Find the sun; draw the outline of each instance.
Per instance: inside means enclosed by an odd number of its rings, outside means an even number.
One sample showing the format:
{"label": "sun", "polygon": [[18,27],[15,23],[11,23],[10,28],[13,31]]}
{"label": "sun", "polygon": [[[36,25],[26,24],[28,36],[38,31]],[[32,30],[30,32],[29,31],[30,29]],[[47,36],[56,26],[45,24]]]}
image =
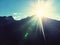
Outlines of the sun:
{"label": "sun", "polygon": [[46,16],[46,13],[44,8],[42,7],[38,8],[38,9],[36,13],[36,16],[41,17]]}
{"label": "sun", "polygon": [[37,3],[37,8],[36,13],[35,11],[36,16],[41,17],[47,16],[48,14],[48,10],[50,10],[46,7],[49,7],[44,4],[46,3],[39,3],[38,5]]}
{"label": "sun", "polygon": [[52,11],[51,12],[52,9],[50,5],[49,1],[45,2],[42,0],[40,3],[40,0],[39,0],[35,3],[34,4],[32,8],[32,12],[31,10],[32,14],[32,15],[36,15],[38,17],[48,17],[48,15],[50,15]]}

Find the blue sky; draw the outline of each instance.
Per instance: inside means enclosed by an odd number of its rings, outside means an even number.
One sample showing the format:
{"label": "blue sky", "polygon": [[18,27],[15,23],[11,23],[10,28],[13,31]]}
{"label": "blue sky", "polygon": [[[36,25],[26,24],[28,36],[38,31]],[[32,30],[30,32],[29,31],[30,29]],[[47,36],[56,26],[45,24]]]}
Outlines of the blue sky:
{"label": "blue sky", "polygon": [[32,1],[28,0],[0,0],[0,16],[2,16],[7,15],[5,16],[9,15],[13,15],[11,14],[18,12],[22,12],[23,13],[27,11],[27,9],[25,9],[30,7],[29,3]]}
{"label": "blue sky", "polygon": [[[16,15],[18,12],[18,15],[22,16],[20,17],[28,16],[29,15],[29,11],[31,8],[31,4],[35,2],[33,1],[37,1],[35,0],[0,0],[0,16],[7,16]],[[57,14],[60,13],[60,0],[54,0],[53,5],[55,9]]]}

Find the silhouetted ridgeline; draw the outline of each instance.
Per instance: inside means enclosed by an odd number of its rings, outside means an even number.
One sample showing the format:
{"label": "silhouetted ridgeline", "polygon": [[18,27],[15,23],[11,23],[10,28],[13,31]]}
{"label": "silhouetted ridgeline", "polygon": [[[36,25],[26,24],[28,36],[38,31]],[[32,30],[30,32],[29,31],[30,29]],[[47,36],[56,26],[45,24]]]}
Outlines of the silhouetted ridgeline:
{"label": "silhouetted ridgeline", "polygon": [[[33,19],[34,16],[28,17],[18,21],[15,21],[12,16],[9,16],[9,17],[0,17],[0,45],[60,45],[60,22],[58,21],[47,18],[44,18],[42,21],[43,22],[43,28],[44,28],[45,36],[46,39],[45,40],[41,31],[41,29],[37,27],[37,25],[38,23],[37,23],[37,19],[35,23],[34,22],[33,20],[35,20],[35,19]],[[32,19],[33,19],[33,20]]]}

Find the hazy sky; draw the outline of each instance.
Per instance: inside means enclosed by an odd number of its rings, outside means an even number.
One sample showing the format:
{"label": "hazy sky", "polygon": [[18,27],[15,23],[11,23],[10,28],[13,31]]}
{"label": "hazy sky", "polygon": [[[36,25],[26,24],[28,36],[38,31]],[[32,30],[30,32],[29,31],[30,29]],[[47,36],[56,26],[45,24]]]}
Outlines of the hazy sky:
{"label": "hazy sky", "polygon": [[[31,14],[29,14],[30,12],[30,11],[32,3],[35,3],[33,2],[38,0],[0,0],[0,16],[4,16],[15,15],[21,15],[19,16],[23,17]],[[60,0],[54,0],[53,2],[53,6],[55,9],[55,11],[58,15],[60,12]]]}

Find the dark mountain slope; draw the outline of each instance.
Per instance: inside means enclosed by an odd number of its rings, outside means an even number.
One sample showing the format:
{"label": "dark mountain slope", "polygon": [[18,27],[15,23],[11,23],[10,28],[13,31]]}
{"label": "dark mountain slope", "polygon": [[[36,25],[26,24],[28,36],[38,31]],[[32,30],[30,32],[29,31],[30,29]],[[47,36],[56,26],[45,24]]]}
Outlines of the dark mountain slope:
{"label": "dark mountain slope", "polygon": [[0,17],[0,45],[60,45],[60,21],[57,21],[52,19],[46,18],[42,19],[44,31],[45,33],[45,38],[47,39],[44,39],[44,38],[40,27],[38,27],[37,23],[38,25],[38,20],[33,17],[35,16],[28,17],[18,21],[15,21],[12,16],[8,16],[10,17]]}
{"label": "dark mountain slope", "polygon": [[43,24],[45,32],[46,38],[48,45],[60,45],[60,21],[55,20],[51,19],[47,19],[46,17],[46,21],[44,18],[43,20]]}

